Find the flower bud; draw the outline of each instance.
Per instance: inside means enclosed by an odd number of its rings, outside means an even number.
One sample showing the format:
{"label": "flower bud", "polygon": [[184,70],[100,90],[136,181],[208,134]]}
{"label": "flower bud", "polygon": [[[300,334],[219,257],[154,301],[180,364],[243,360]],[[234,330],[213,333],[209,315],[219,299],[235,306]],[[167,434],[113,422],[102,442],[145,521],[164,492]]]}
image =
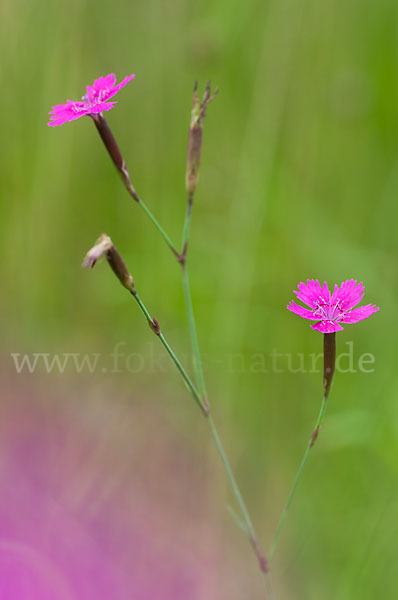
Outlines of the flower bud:
{"label": "flower bud", "polygon": [[123,157],[111,130],[106,120],[102,114],[93,114],[91,116],[103,142],[116,168],[120,174],[123,181],[128,191],[137,202],[139,202],[139,198],[132,184],[129,172]]}
{"label": "flower bud", "polygon": [[188,141],[186,168],[186,189],[189,197],[193,197],[197,186],[199,175],[199,171],[201,156],[203,132],[203,125],[206,114],[206,109],[208,105],[214,98],[218,92],[218,87],[212,95],[210,87],[210,81],[208,81],[205,90],[202,101],[200,101],[197,92],[197,82],[195,82],[193,97],[193,103]]}
{"label": "flower bud", "polygon": [[135,293],[134,281],[127,268],[125,263],[108,235],[102,234],[97,240],[95,244],[88,252],[82,265],[83,268],[93,268],[99,258],[104,254],[112,270],[123,286],[131,292]]}

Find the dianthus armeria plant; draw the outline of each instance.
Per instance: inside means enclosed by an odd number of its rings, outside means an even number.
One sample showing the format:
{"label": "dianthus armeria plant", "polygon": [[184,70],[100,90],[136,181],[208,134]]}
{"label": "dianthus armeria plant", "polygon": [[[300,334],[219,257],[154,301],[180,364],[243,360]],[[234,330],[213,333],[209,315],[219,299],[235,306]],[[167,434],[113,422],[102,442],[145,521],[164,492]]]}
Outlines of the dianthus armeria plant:
{"label": "dianthus armeria plant", "polygon": [[298,290],[294,292],[299,300],[309,308],[302,306],[292,300],[286,307],[300,317],[317,322],[310,327],[324,334],[323,339],[324,362],[323,373],[323,393],[321,407],[313,430],[279,521],[270,549],[269,559],[272,559],[287,516],[289,507],[292,501],[301,476],[311,450],[317,439],[325,415],[329,393],[331,387],[335,369],[336,351],[336,332],[343,330],[342,324],[356,323],[369,317],[380,309],[376,306],[371,304],[354,308],[364,297],[364,284],[352,279],[342,282],[340,286],[336,284],[332,294],[326,282],[321,286],[318,280],[312,280],[298,284]]}
{"label": "dianthus armeria plant", "polygon": [[87,86],[86,92],[81,101],[68,100],[66,104],[55,105],[50,112],[49,126],[59,126],[87,115],[92,119],[109,154],[128,192],[138,205],[143,209],[174,255],[181,267],[183,286],[193,357],[195,384],[162,332],[159,322],[150,313],[137,291],[132,277],[118,251],[108,235],[102,234],[87,254],[82,267],[93,267],[99,258],[105,257],[112,270],[137,303],[153,333],[157,336],[179,371],[206,420],[236,501],[238,512],[231,508],[231,512],[236,521],[246,534],[257,558],[261,570],[264,574],[268,571],[267,561],[261,548],[254,526],[216,428],[211,412],[206,389],[192,302],[188,273],[188,249],[191,218],[195,192],[198,183],[203,135],[203,128],[207,107],[219,91],[211,92],[210,82],[207,83],[202,99],[198,94],[198,86],[195,82],[193,94],[193,103],[189,131],[186,164],[186,177],[187,207],[183,228],[181,249],[179,250],[138,194],[133,186],[128,168],[103,113],[114,107],[115,101],[109,102],[121,88],[136,76],[130,75],[117,84],[115,75],[111,74],[94,81],[93,86]]}
{"label": "dianthus armeria plant", "polygon": [[[203,128],[208,106],[217,93],[217,89],[212,93],[209,81],[201,99],[198,94],[198,87],[195,82],[189,130],[185,180],[186,184],[187,204],[180,248],[173,242],[135,190],[127,166],[103,113],[114,107],[116,101],[108,101],[136,76],[130,75],[117,84],[115,75],[111,74],[94,81],[93,86],[88,86],[82,100],[54,106],[51,111],[49,126],[59,126],[87,115],[92,119],[109,154],[129,194],[144,211],[173,254],[181,268],[182,280],[193,359],[194,382],[166,338],[157,319],[152,315],[138,293],[134,280],[121,256],[109,236],[103,233],[88,252],[82,266],[92,268],[103,256],[120,282],[137,304],[152,331],[157,337],[174,363],[206,421],[236,501],[237,511],[230,509],[235,520],[245,533],[254,551],[261,570],[266,575],[269,563],[262,550],[251,518],[214,423],[205,381],[188,275],[188,261],[189,239],[192,212],[198,181],[203,139]],[[326,283],[322,287],[318,281],[308,280],[306,284],[300,283],[296,295],[308,308],[291,302],[287,308],[302,317],[316,322],[311,328],[324,334],[323,398],[320,412],[286,503],[270,548],[268,559],[272,559],[290,505],[309,454],[317,438],[324,417],[335,366],[336,347],[335,334],[343,328],[342,324],[353,323],[365,319],[379,309],[375,305],[354,308],[363,297],[364,286],[353,280],[346,281],[331,294]]]}

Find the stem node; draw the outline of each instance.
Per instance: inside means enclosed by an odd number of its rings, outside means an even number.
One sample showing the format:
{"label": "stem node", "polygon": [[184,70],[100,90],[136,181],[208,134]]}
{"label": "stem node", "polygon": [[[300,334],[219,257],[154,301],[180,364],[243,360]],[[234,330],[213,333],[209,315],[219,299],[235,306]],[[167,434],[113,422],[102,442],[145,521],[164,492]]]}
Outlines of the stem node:
{"label": "stem node", "polygon": [[158,320],[154,317],[152,317],[152,320],[148,320],[148,323],[152,331],[158,336],[159,336],[161,332],[160,327]]}
{"label": "stem node", "polygon": [[268,561],[266,557],[265,557],[263,553],[260,545],[258,541],[255,537],[251,536],[250,537],[250,542],[254,550],[259,562],[260,569],[264,574],[268,573],[269,569]]}
{"label": "stem node", "polygon": [[312,448],[315,443],[319,433],[319,426],[317,426],[314,431],[312,435],[309,443],[309,447]]}

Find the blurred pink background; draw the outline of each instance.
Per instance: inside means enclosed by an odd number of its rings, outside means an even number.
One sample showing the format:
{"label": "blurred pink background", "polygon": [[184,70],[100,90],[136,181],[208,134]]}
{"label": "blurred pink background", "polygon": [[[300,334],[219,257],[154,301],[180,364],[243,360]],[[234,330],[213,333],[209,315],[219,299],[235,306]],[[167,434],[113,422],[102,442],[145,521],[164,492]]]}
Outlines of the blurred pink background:
{"label": "blurred pink background", "polygon": [[[73,382],[65,392],[39,380],[28,386],[20,379],[3,383],[7,393],[0,406],[0,488],[0,598],[28,600],[154,599],[216,598],[222,593],[234,597],[242,597],[236,582],[229,584],[230,575],[237,567],[238,555],[227,540],[225,506],[222,496],[223,485],[207,457],[207,446],[194,448],[196,441],[177,429],[162,407],[130,400],[128,393],[120,392],[119,397],[105,387],[73,389]],[[244,537],[239,537],[243,551],[252,562]],[[246,574],[237,578],[244,587]]]}

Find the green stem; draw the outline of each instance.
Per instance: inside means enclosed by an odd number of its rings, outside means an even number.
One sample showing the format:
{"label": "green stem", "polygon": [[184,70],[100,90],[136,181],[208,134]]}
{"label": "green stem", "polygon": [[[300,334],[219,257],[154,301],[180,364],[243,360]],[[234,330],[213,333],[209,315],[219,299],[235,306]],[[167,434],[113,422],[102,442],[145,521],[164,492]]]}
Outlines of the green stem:
{"label": "green stem", "polygon": [[161,332],[157,321],[153,319],[141,299],[136,292],[132,293],[133,296],[147,320],[150,326],[159,338],[168,353],[182,376],[189,390],[191,391],[192,395],[204,414],[207,415],[207,408],[202,401],[201,396],[188,375],[182,364]]}
{"label": "green stem", "polygon": [[[194,369],[199,391],[195,386],[181,363],[164,336],[160,331],[156,332],[161,342],[172,359],[199,407],[207,418],[211,434],[240,509],[245,522],[245,529],[259,561],[260,567],[263,572],[267,572],[267,562],[261,550],[249,513],[238,486],[213,420],[209,412],[205,382],[193,308],[186,262],[186,254],[188,245],[192,207],[192,197],[189,198],[183,233],[183,250],[180,256],[170,239],[145,204],[139,199],[139,203],[175,255],[183,257],[182,266],[182,271],[184,294],[187,311],[189,329],[194,358]],[[132,293],[152,329],[156,330],[157,324],[153,319],[146,307],[137,293]]]}
{"label": "green stem", "polygon": [[218,452],[221,459],[229,480],[245,521],[249,534],[254,537],[254,528],[249,514],[237,484],[230,465],[225,453],[222,443],[220,439],[215,424],[210,414],[208,418],[209,427]]}
{"label": "green stem", "polygon": [[[186,371],[160,330],[157,320],[152,317],[133,286],[130,291],[144,315],[153,332],[157,335],[176,366],[197,403],[206,417],[214,441],[238,504],[245,522],[245,529],[259,561],[260,567],[263,573],[267,573],[267,561],[263,555],[252,524],[248,511],[244,502],[228,461],[212,418],[209,414],[209,408],[206,398],[206,390],[192,303],[186,261],[193,201],[193,193],[188,196],[188,203],[183,232],[183,245],[181,255],[177,250],[169,237],[147,206],[139,197],[132,184],[129,172],[113,135],[103,115],[93,118],[100,135],[107,149],[114,164],[118,170],[128,192],[141,207],[182,266],[184,291],[185,300],[187,308],[189,328],[194,357],[195,374],[199,390],[194,385]],[[207,97],[206,106],[211,99]]]}
{"label": "green stem", "polygon": [[257,538],[257,536],[248,511],[235,478],[213,420],[211,415],[208,413],[207,420],[211,433],[213,439],[218,453],[220,457],[235,497],[245,522],[244,530],[247,534],[250,542],[256,554],[261,569],[265,574],[268,570],[267,561],[263,554]]}
{"label": "green stem", "polygon": [[265,574],[268,570],[267,561],[262,552],[252,521],[229,462],[212,417],[209,412],[206,388],[194,314],[187,265],[187,256],[193,200],[193,196],[189,196],[183,231],[181,260],[183,286],[191,343],[192,347],[195,376],[197,385],[200,392],[202,400],[208,411],[207,419],[212,437],[221,460],[243,519],[244,523],[240,521],[240,525],[247,535],[257,557],[261,569]]}
{"label": "green stem", "polygon": [[193,203],[193,196],[188,194],[188,200],[187,207],[184,224],[183,228],[182,245],[182,255],[186,257],[187,248],[189,239],[191,218]]}
{"label": "green stem", "polygon": [[182,243],[182,251],[181,256],[183,260],[181,260],[183,289],[187,315],[189,332],[190,336],[193,355],[193,363],[196,381],[204,402],[207,406],[207,394],[203,370],[200,350],[194,314],[187,265],[187,257],[193,201],[193,196],[188,196],[188,201],[183,230]]}
{"label": "green stem", "polygon": [[322,401],[320,411],[315,426],[314,430],[306,448],[305,452],[297,472],[295,479],[291,488],[276,530],[274,537],[272,541],[269,555],[269,559],[272,560],[280,537],[287,517],[289,508],[292,501],[304,468],[311,450],[318,436],[319,430],[325,415],[327,404],[327,395],[324,395]]}
{"label": "green stem", "polygon": [[107,122],[102,113],[91,115],[98,132],[109,154],[111,159],[119,173],[124,184],[128,192],[132,197],[142,208],[151,221],[163,238],[176,257],[180,260],[180,255],[169,237],[149,209],[138,195],[132,183],[129,171],[115,138]]}
{"label": "green stem", "polygon": [[159,324],[151,315],[143,302],[135,291],[131,293],[152,329],[157,335],[179,371],[196,402],[199,406],[206,417],[216,448],[221,459],[236,499],[244,518],[249,539],[256,553],[261,568],[265,573],[267,569],[266,560],[261,551],[254,529],[252,522],[229,463],[213,420],[208,411],[208,406],[204,403],[200,394],[173,350],[160,330]]}
{"label": "green stem", "polygon": [[188,272],[186,264],[182,264],[182,276],[184,295],[185,300],[188,323],[193,355],[193,362],[196,381],[204,403],[207,406],[207,395],[201,357],[193,308],[189,280]]}

